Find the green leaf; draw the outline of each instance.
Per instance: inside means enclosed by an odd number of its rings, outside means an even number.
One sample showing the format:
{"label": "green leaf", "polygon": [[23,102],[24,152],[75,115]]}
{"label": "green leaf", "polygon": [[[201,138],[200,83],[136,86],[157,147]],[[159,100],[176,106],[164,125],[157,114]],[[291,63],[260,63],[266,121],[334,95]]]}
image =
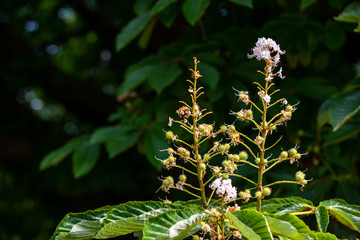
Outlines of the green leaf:
{"label": "green leaf", "polygon": [[203,76],[201,79],[202,81],[212,89],[214,90],[216,87],[220,79],[220,75],[216,68],[212,66],[202,62],[198,67],[201,75]]}
{"label": "green leaf", "polygon": [[166,87],[176,80],[176,79],[182,72],[182,71],[178,63],[174,62],[162,62],[156,66],[151,73],[149,78],[149,82],[153,89],[158,93],[159,93]]}
{"label": "green leaf", "polygon": [[337,92],[337,88],[333,86],[329,85],[325,78],[315,76],[299,80],[297,84],[295,86],[298,93],[309,97],[314,99],[323,100],[327,99],[333,94]]}
{"label": "green leaf", "polygon": [[119,51],[122,49],[129,43],[137,36],[140,34],[140,33],[146,26],[151,19],[151,15],[149,11],[135,18],[128,23],[117,36],[116,39],[116,50]]}
{"label": "green leaf", "polygon": [[343,224],[347,227],[356,231],[360,232],[360,206],[354,205],[350,205],[345,201],[341,199],[330,199],[332,200],[323,201],[319,203],[319,206],[322,206],[326,208],[329,212],[331,216],[336,218],[339,222]]}
{"label": "green leaf", "polygon": [[153,15],[158,13],[162,11],[168,7],[168,6],[177,1],[178,0],[158,0],[154,6],[151,11],[151,15],[152,13]]}
{"label": "green leaf", "polygon": [[210,0],[185,0],[185,1],[182,6],[182,11],[187,21],[193,26],[194,26],[196,22],[200,19],[205,12],[206,9],[210,3]]}
{"label": "green leaf", "polygon": [[77,148],[72,157],[73,161],[73,173],[76,179],[87,174],[95,165],[97,161],[100,154],[100,145],[97,144],[93,145],[89,145],[88,141],[83,141],[83,143]]}
{"label": "green leaf", "polygon": [[340,24],[340,23],[333,21],[329,22],[327,22],[327,23],[324,30],[325,32],[325,43],[328,48],[332,50],[336,50],[340,48],[344,43],[346,38],[346,35],[344,30]]}
{"label": "green leaf", "polygon": [[250,210],[244,209],[246,210],[242,210],[231,212],[225,213],[225,216],[230,220],[230,225],[240,231],[242,236],[247,239],[256,240],[273,240],[271,232],[264,215],[256,211],[257,210],[249,209]]}
{"label": "green leaf", "polygon": [[360,91],[356,91],[338,97],[334,99],[329,109],[330,116],[330,120],[334,131],[336,131],[342,126],[353,116],[360,110]]}
{"label": "green leaf", "polygon": [[105,219],[107,212],[109,212],[109,207],[105,207],[97,210],[90,210],[83,213],[71,213],[67,214],[57,227],[51,239],[52,240],[82,240],[93,239],[94,234],[99,230],[101,226],[101,222]]}
{"label": "green leaf", "polygon": [[336,144],[343,141],[347,140],[357,135],[360,131],[360,124],[352,124],[348,123],[350,124],[346,124],[340,128],[340,129],[335,132],[331,132],[326,135],[325,138],[323,145],[323,147],[330,146],[328,145]]}
{"label": "green leaf", "polygon": [[145,137],[145,153],[147,157],[149,162],[158,170],[160,170],[163,166],[161,162],[155,158],[164,159],[168,157],[167,152],[161,151],[158,150],[162,149],[166,149],[169,147],[165,140],[164,134],[161,133],[163,133],[160,129],[152,127],[146,134]]}
{"label": "green leaf", "polygon": [[243,6],[247,7],[252,9],[253,7],[253,5],[252,0],[229,0],[229,1],[237,4]]}
{"label": "green leaf", "polygon": [[145,49],[147,46],[157,21],[157,18],[153,18],[147,26],[141,35],[139,40],[139,44],[140,48]]}
{"label": "green leaf", "polygon": [[91,134],[89,142],[91,145],[94,144],[103,143],[107,141],[117,137],[126,135],[135,128],[131,127],[132,126],[110,126],[108,127],[104,127],[96,129],[92,135]]}
{"label": "green leaf", "polygon": [[108,213],[102,224],[101,228],[94,237],[98,239],[112,238],[118,236],[123,235],[142,230],[144,227],[144,223],[151,217],[155,217],[159,215],[172,209],[170,206],[161,202],[155,201],[138,202],[134,201],[135,202],[128,202],[117,206],[110,211]]}
{"label": "green leaf", "polygon": [[161,20],[164,25],[168,28],[170,28],[175,20],[177,16],[178,8],[178,6],[176,5],[171,5],[171,6],[167,8],[163,11],[159,13],[160,20]]}
{"label": "green leaf", "polygon": [[302,11],[308,7],[316,2],[318,0],[302,0],[300,6],[300,8]]}
{"label": "green leaf", "polygon": [[41,170],[43,170],[49,167],[57,165],[76,149],[82,143],[84,136],[80,136],[75,138],[74,138],[67,142],[66,144],[59,148],[49,153],[41,160],[39,168]]}
{"label": "green leaf", "polygon": [[130,66],[126,71],[124,75],[124,81],[120,86],[118,90],[118,95],[121,95],[132,90],[147,79],[150,75],[150,74],[157,65],[157,64],[160,60],[159,56],[153,55],[150,56],[143,59],[139,62]]}
{"label": "green leaf", "polygon": [[312,234],[312,233],[306,224],[301,220],[297,217],[290,214],[281,215],[277,215],[271,214],[273,215],[266,215],[266,217],[267,221],[272,233],[275,235],[285,237],[286,239],[301,240],[310,240],[314,239],[309,235]]}
{"label": "green leaf", "polygon": [[172,210],[152,218],[145,222],[145,226],[143,232],[143,240],[172,239],[176,240],[183,239],[200,230],[201,228],[199,222],[211,216],[202,210],[184,209],[179,210]]}
{"label": "green leaf", "polygon": [[314,235],[316,238],[316,240],[338,240],[338,238],[334,235],[330,233],[325,233],[317,232],[319,233],[315,233]]}
{"label": "green leaf", "polygon": [[360,1],[350,3],[348,6],[347,5],[344,9],[337,17],[333,17],[338,21],[348,22],[359,23],[360,21]]}
{"label": "green leaf", "polygon": [[315,208],[315,214],[317,223],[320,231],[322,232],[326,232],[327,227],[329,223],[329,214],[327,209],[323,206],[319,206]]}
{"label": "green leaf", "polygon": [[126,133],[127,134],[120,135],[109,140],[105,143],[106,150],[109,155],[110,159],[121,153],[125,151],[136,143],[141,134],[141,130],[134,130]]}
{"label": "green leaf", "polygon": [[[261,207],[262,212],[277,214],[284,214],[288,213],[305,211],[313,208],[313,206],[312,202],[302,198],[298,197],[290,197],[288,198],[275,198],[267,200],[263,200],[262,203],[262,209]],[[256,209],[256,202],[253,202],[242,207],[242,209]]]}
{"label": "green leaf", "polygon": [[134,12],[138,15],[144,14],[145,13],[150,10],[150,9],[152,5],[155,0],[137,0],[134,5]]}

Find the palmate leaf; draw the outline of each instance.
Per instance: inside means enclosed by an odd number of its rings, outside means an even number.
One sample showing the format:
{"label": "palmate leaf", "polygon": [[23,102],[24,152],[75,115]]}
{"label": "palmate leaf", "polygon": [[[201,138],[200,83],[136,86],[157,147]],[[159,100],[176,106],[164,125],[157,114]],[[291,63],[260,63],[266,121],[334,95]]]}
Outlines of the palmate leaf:
{"label": "palmate leaf", "polygon": [[210,215],[206,213],[202,210],[190,209],[182,209],[180,210],[172,210],[162,214],[156,217],[151,218],[145,222],[145,226],[143,230],[143,240],[171,239],[178,240],[183,239],[193,234],[201,229],[200,221],[201,221],[210,217]]}
{"label": "palmate leaf", "polygon": [[232,227],[240,231],[241,235],[247,239],[256,240],[272,240],[274,239],[270,231],[270,229],[265,217],[262,213],[256,212],[258,211],[251,209],[246,210],[242,210],[236,211],[230,213],[230,212],[225,213],[225,215],[229,220]]}
{"label": "palmate leaf", "polygon": [[[312,202],[302,198],[298,197],[291,197],[287,198],[275,198],[267,200],[262,201],[262,212],[270,213],[275,214],[283,214],[295,212],[299,212],[311,209],[313,208],[313,206]],[[242,207],[242,209],[256,209],[257,202],[253,202]]]}
{"label": "palmate leaf", "polygon": [[359,232],[360,232],[360,206],[352,205],[350,205],[345,201],[341,199],[333,199],[329,200],[320,202],[319,206],[322,206],[326,208],[329,212],[331,216],[335,217],[338,221],[351,229],[355,230]]}
{"label": "palmate leaf", "polygon": [[156,201],[151,201],[139,202],[133,201],[135,202],[129,202],[115,206],[107,206],[99,209],[87,211],[83,213],[70,213],[65,216],[58,226],[51,240],[72,240],[101,239],[105,239],[127,234],[136,231],[142,230],[144,226],[144,222],[151,217],[153,217],[170,210],[180,208],[182,207],[174,204],[166,204]]}
{"label": "palmate leaf", "polygon": [[286,239],[303,240],[310,240],[315,239],[310,235],[314,234],[312,232],[304,222],[297,217],[288,213],[288,214],[281,215],[273,214],[268,214],[266,215],[266,219],[270,228],[271,231],[274,235],[279,236],[285,237]]}

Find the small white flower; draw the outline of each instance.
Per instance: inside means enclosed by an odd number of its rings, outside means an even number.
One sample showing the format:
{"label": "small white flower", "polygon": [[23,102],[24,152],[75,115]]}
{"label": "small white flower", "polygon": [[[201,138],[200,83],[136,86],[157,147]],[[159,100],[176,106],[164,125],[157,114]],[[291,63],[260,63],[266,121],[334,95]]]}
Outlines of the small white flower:
{"label": "small white flower", "polygon": [[231,201],[236,199],[237,195],[237,192],[235,187],[231,187],[231,188],[227,190],[228,197]]}
{"label": "small white flower", "polygon": [[217,188],[221,185],[221,182],[222,178],[218,178],[212,182],[209,187],[212,189],[216,189]]}
{"label": "small white flower", "polygon": [[216,192],[219,196],[225,194],[226,190],[225,186],[221,185],[217,188]]}
{"label": "small white flower", "polygon": [[268,104],[270,104],[271,98],[270,96],[266,94],[263,98],[264,101]]}

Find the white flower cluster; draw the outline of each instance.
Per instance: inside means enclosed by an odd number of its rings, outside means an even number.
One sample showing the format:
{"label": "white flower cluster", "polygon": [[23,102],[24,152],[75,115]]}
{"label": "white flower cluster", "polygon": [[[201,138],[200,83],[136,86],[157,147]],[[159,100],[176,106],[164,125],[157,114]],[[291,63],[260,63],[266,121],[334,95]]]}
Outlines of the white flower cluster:
{"label": "white flower cluster", "polygon": [[216,192],[220,197],[226,194],[225,199],[225,200],[230,201],[231,201],[235,200],[237,196],[237,192],[235,187],[232,186],[231,179],[224,179],[220,177],[221,178],[218,178],[211,183],[209,187],[214,190],[215,188],[216,190]]}
{"label": "white flower cluster", "polygon": [[281,50],[279,45],[273,40],[271,38],[267,38],[267,39],[263,37],[264,38],[259,38],[255,46],[252,50],[254,54],[248,54],[248,57],[251,58],[256,57],[257,60],[262,60],[262,59],[266,60],[270,60],[272,58],[271,54],[276,51],[276,55],[273,58],[274,62],[273,66],[276,66],[277,64],[280,60],[280,54],[284,54],[286,52]]}

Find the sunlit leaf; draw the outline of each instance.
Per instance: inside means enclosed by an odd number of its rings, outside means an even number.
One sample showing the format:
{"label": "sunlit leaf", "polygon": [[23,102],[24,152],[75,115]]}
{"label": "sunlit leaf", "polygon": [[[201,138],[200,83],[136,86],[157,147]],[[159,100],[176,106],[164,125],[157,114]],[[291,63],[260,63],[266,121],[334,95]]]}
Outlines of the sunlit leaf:
{"label": "sunlit leaf", "polygon": [[331,216],[336,218],[339,222],[343,224],[349,228],[357,231],[360,232],[360,206],[354,205],[350,205],[345,201],[341,199],[330,199],[332,200],[328,200],[320,202],[319,205],[325,207],[329,212]]}
{"label": "sunlit leaf", "polygon": [[250,210],[244,209],[246,210],[242,210],[231,212],[224,213],[229,220],[232,227],[240,231],[241,235],[247,239],[256,240],[272,240],[274,239],[271,233],[265,217],[264,215],[260,213],[255,210]]}
{"label": "sunlit leaf", "polygon": [[244,6],[249,8],[253,8],[253,5],[252,0],[230,0],[228,1],[233,2],[239,5]]}
{"label": "sunlit leaf", "polygon": [[40,170],[43,170],[49,167],[57,165],[76,149],[77,147],[81,145],[84,138],[84,136],[80,136],[72,139],[66,143],[66,144],[59,148],[49,153],[41,160],[40,165]]}
{"label": "sunlit leaf", "polygon": [[[288,213],[305,211],[313,208],[313,206],[312,202],[302,198],[298,197],[290,197],[288,198],[275,198],[267,200],[263,200],[262,203],[262,212],[277,214],[284,214]],[[256,209],[256,202],[253,202],[242,207],[242,209]]]}
{"label": "sunlit leaf", "polygon": [[209,215],[202,210],[188,209],[183,209],[181,210],[172,210],[152,218],[145,222],[145,226],[143,232],[143,240],[147,240],[168,239],[178,240],[183,239],[200,230],[201,229],[200,222],[201,221],[209,217]]}
{"label": "sunlit leaf", "polygon": [[338,238],[334,235],[330,233],[326,233],[318,232],[313,235],[316,237],[316,240],[338,240]]}
{"label": "sunlit leaf", "polygon": [[52,240],[84,240],[93,239],[94,234],[100,229],[102,221],[105,219],[106,215],[110,208],[105,207],[98,210],[90,210],[83,213],[71,213],[67,214],[57,227],[51,239]]}
{"label": "sunlit leaf", "polygon": [[140,34],[140,33],[146,26],[151,19],[151,15],[149,11],[145,13],[140,15],[129,22],[116,37],[116,50],[119,51],[122,49],[128,44],[136,37]]}
{"label": "sunlit leaf", "polygon": [[83,143],[77,148],[72,157],[73,161],[73,173],[76,178],[78,178],[87,174],[95,165],[98,159],[100,152],[100,145],[97,144],[93,145],[89,145],[88,141],[83,141]]}
{"label": "sunlit leaf", "polygon": [[326,232],[327,227],[329,223],[329,214],[327,209],[323,206],[320,206],[315,208],[315,214],[317,223],[320,231],[322,232]]}
{"label": "sunlit leaf", "polygon": [[100,239],[111,238],[127,234],[138,231],[143,229],[145,221],[152,217],[157,216],[172,209],[171,207],[161,202],[153,201],[148,201],[144,202],[129,202],[116,206],[112,210],[108,212],[106,217],[102,223],[101,228],[94,237]]}
{"label": "sunlit leaf", "polygon": [[195,24],[202,16],[205,12],[206,8],[209,6],[210,2],[210,0],[185,0],[185,1],[182,6],[182,11],[186,19],[191,25],[195,25]]}
{"label": "sunlit leaf", "polygon": [[360,1],[355,1],[346,6],[342,12],[336,17],[335,16],[335,20],[340,21],[358,23],[360,20]]}
{"label": "sunlit leaf", "polygon": [[271,214],[273,215],[266,215],[266,217],[267,221],[272,233],[275,235],[285,237],[286,239],[301,240],[310,240],[314,239],[310,236],[312,233],[306,224],[296,216],[289,214],[281,215],[277,215]]}
{"label": "sunlit leaf", "polygon": [[334,99],[329,109],[331,123],[334,131],[336,131],[340,128],[353,116],[360,110],[360,91],[356,91],[354,92],[350,92],[352,93],[342,95]]}

